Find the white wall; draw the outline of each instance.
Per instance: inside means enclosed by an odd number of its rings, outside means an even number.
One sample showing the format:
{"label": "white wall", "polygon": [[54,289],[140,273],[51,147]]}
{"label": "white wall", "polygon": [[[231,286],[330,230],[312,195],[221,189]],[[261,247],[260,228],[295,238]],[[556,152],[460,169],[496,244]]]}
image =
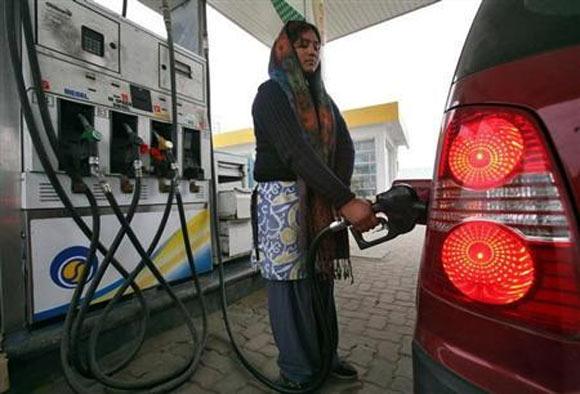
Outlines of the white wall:
{"label": "white wall", "polygon": [[[398,125],[394,122],[390,122],[374,125],[364,126],[351,129],[351,136],[354,141],[359,141],[373,139],[375,144],[376,175],[375,182],[377,189],[377,193],[387,190],[396,176],[397,172],[397,148],[390,135],[397,132]],[[255,159],[255,143],[218,148],[218,150],[238,154],[246,155]]]}

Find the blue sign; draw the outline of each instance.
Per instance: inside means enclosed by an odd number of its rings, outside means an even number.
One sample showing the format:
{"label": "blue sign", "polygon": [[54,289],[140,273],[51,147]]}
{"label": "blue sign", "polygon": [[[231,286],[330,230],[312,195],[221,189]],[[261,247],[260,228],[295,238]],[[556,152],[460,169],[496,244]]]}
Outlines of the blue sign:
{"label": "blue sign", "polygon": [[[53,282],[61,288],[70,289],[74,289],[78,284],[85,269],[87,269],[87,256],[89,252],[89,248],[82,246],[73,246],[63,250],[52,260],[50,267],[50,275]],[[93,256],[88,268],[90,270],[87,278],[87,282],[91,280],[95,273],[98,266],[97,256]]]}
{"label": "blue sign", "polygon": [[64,93],[70,96],[81,99],[87,100],[89,99],[86,93],[82,92],[67,88],[65,88],[64,91]]}

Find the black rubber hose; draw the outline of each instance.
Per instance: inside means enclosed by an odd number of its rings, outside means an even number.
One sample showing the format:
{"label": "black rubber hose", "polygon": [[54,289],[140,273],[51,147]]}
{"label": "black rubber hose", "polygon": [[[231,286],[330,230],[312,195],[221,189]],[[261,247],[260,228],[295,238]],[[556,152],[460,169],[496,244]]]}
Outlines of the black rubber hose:
{"label": "black rubber hose", "polygon": [[[197,348],[191,361],[190,367],[183,372],[182,379],[178,378],[171,383],[172,387],[182,383],[179,380],[185,381],[191,374],[197,366],[200,360],[203,349],[207,340],[207,319],[205,302],[201,288],[195,269],[195,265],[193,256],[189,242],[189,237],[181,196],[178,189],[177,194],[178,209],[180,214],[181,226],[189,265],[193,277],[197,292],[200,298],[203,323],[203,332],[201,344]],[[144,267],[147,261],[142,261],[134,270],[126,281],[117,291],[114,297],[107,306],[103,314],[101,319],[94,328],[89,339],[89,362],[91,367],[91,371],[101,380],[105,375],[100,371],[100,367],[97,362],[95,351],[97,344],[99,333],[108,314],[113,306],[118,301],[125,291],[129,282],[133,280],[140,272]],[[173,122],[172,123],[172,136],[177,137],[177,105],[175,71],[175,63],[174,48],[171,29],[171,21],[169,8],[167,2],[164,0],[164,17],[168,38],[170,61],[171,89]],[[111,206],[115,206],[114,197],[112,194],[108,197]],[[113,387],[123,388],[124,383],[117,381],[121,385]],[[173,156],[170,150],[167,155],[172,160]],[[171,377],[162,378],[165,382],[175,375],[170,375]],[[194,339],[194,344],[196,341],[196,335],[192,332]],[[175,185],[172,180],[172,191]],[[148,255],[152,252],[153,248],[146,254]],[[112,379],[107,383],[113,383]],[[150,382],[156,382],[155,379]]]}
{"label": "black rubber hose", "polygon": [[251,364],[245,357],[236,342],[232,332],[227,311],[227,298],[224,278],[223,265],[220,257],[219,268],[219,278],[220,282],[222,315],[226,329],[236,356],[248,371],[258,380],[269,388],[281,393],[295,394],[300,393],[309,393],[314,391],[324,383],[330,373],[333,355],[334,343],[337,336],[329,322],[329,315],[322,302],[322,297],[318,281],[316,278],[315,265],[316,253],[319,244],[323,237],[329,234],[330,229],[326,229],[315,238],[309,249],[308,256],[306,262],[308,274],[308,279],[311,283],[315,295],[314,300],[314,305],[317,327],[319,330],[319,336],[322,340],[321,347],[321,359],[322,363],[319,371],[313,380],[306,386],[300,389],[294,389],[276,384],[251,365]]}
{"label": "black rubber hose", "polygon": [[[131,283],[132,284],[145,265],[142,259],[137,266],[119,287],[111,300],[109,300],[107,305],[100,316],[100,320],[96,323],[91,332],[91,337],[88,349],[89,352],[96,352],[98,338],[103,328],[108,316],[112,309],[122,297]],[[147,253],[150,256],[156,248],[165,229],[172,207],[175,187],[173,182],[172,182],[169,194],[161,220],[157,230],[148,248]],[[93,297],[97,286],[89,288],[87,292],[87,298]],[[86,313],[88,305],[82,304],[79,319],[82,313]],[[110,256],[106,256],[101,264],[106,266],[110,261]],[[124,237],[126,233],[122,226],[119,231]],[[112,244],[111,249],[115,248],[117,239]],[[129,216],[127,216],[127,221],[130,222]],[[97,275],[94,279],[98,279]],[[108,375],[111,373],[105,373]]]}
{"label": "black rubber hose", "polygon": [[[93,278],[89,287],[82,300],[79,310],[72,326],[71,335],[71,349],[70,353],[78,369],[83,372],[83,376],[89,377],[86,359],[82,363],[79,358],[79,339],[83,324],[91,302],[101,281],[125,235],[125,231],[121,228],[117,233],[106,255],[99,265],[98,269]],[[131,346],[124,359],[120,361],[117,365],[109,367],[107,374],[111,374],[119,370],[128,364],[134,357],[139,350],[145,338],[147,325],[149,317],[149,310],[146,303],[145,308],[141,308],[141,312],[143,316],[139,326],[138,333],[134,340],[135,345]],[[132,221],[139,202],[142,182],[141,177],[137,176],[135,182],[135,186],[131,202],[128,209],[126,217],[128,222]],[[166,219],[161,222],[160,227],[165,227]],[[102,315],[99,322],[106,318]],[[171,202],[168,202],[170,211]]]}
{"label": "black rubber hose", "polygon": [[[194,343],[199,342],[196,329],[192,318],[188,310],[164,278],[145,251],[137,237],[122,213],[113,194],[108,190],[104,190],[105,196],[117,218],[126,232],[131,242],[147,267],[163,289],[168,294],[183,316],[186,324],[194,339]],[[92,372],[97,380],[110,387],[127,390],[147,390],[150,392],[162,392],[168,390],[164,385],[175,387],[189,378],[189,373],[194,357],[176,371],[167,375],[160,377],[131,383],[112,378],[103,373],[99,369],[98,362],[95,357],[90,357],[95,353],[89,353],[89,364]],[[173,383],[177,380],[180,383]]]}
{"label": "black rubber hose", "polygon": [[63,370],[68,383],[76,392],[81,393],[86,391],[85,382],[81,381],[74,370],[71,366],[74,356],[70,354],[71,344],[71,338],[69,334],[71,330],[75,317],[77,307],[84,290],[84,287],[90,271],[90,263],[95,256],[96,250],[100,235],[100,217],[96,200],[90,189],[86,188],[84,192],[89,202],[92,219],[92,237],[90,243],[89,252],[87,256],[86,265],[85,269],[81,271],[81,276],[75,289],[64,322],[60,348],[60,357]]}

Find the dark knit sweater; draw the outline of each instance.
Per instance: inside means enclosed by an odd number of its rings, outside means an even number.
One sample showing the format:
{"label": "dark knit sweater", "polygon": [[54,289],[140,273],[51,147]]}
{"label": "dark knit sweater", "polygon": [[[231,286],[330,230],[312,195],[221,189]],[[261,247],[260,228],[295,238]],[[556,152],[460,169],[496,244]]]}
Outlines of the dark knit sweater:
{"label": "dark knit sweater", "polygon": [[328,200],[334,207],[339,208],[355,196],[349,189],[353,169],[354,155],[353,143],[344,120],[333,101],[332,105],[335,121],[336,142],[335,163],[343,163],[338,171],[327,166],[307,141],[286,95],[280,86],[274,80],[268,80],[259,87],[252,109],[256,142],[256,159],[254,169],[254,178],[257,182],[278,181],[295,181],[299,175],[308,186]]}

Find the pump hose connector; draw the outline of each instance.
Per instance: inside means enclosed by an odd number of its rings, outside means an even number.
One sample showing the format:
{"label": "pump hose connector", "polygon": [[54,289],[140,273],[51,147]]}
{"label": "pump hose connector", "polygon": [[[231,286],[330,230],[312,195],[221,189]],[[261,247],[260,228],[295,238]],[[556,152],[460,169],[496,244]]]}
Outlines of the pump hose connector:
{"label": "pump hose connector", "polygon": [[133,161],[133,166],[136,179],[137,178],[142,178],[143,176],[143,164],[141,159],[138,159]]}

